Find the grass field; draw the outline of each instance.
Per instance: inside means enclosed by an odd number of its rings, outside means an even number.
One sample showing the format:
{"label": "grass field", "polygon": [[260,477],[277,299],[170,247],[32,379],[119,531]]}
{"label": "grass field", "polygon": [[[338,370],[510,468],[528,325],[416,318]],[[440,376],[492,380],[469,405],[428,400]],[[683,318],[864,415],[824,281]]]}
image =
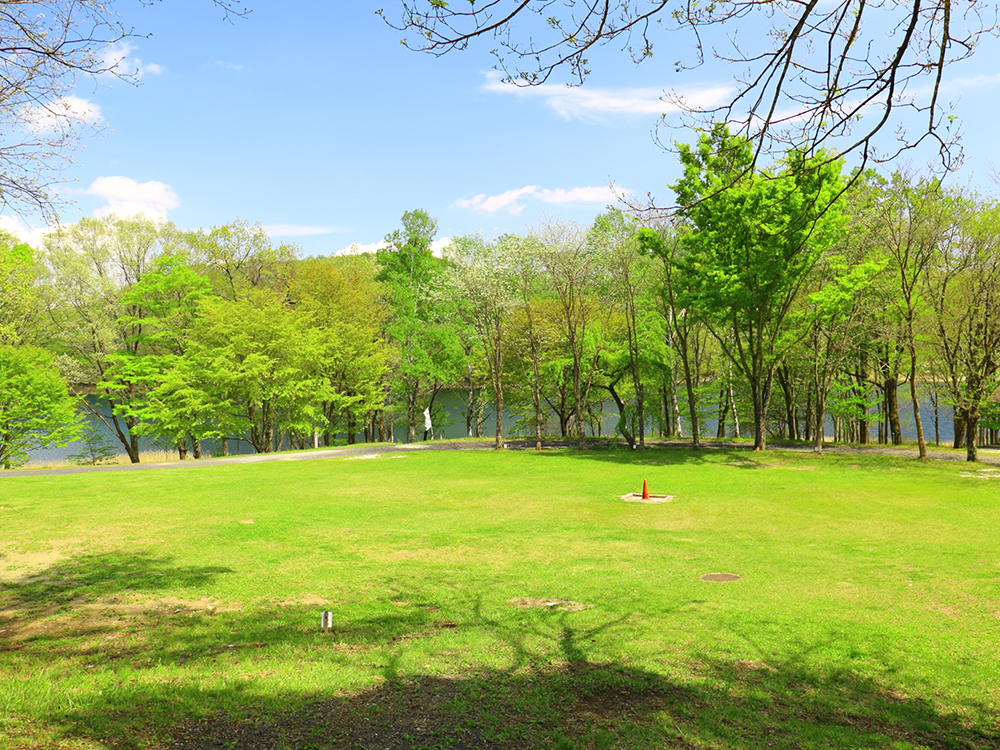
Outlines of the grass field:
{"label": "grass field", "polygon": [[[887,457],[669,449],[645,451],[440,451],[309,461],[0,479],[0,748],[769,748],[1000,748],[1000,470]],[[642,488],[675,496],[663,505],[623,503],[619,496]],[[732,582],[706,582],[701,576],[721,571],[742,576]],[[333,611],[333,632],[319,632],[322,611]]]}

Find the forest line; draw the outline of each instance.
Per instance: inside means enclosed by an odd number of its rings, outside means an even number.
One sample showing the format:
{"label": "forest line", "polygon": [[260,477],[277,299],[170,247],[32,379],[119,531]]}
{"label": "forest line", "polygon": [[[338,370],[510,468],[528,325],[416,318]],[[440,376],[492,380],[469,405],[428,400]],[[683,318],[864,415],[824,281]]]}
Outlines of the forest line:
{"label": "forest line", "polygon": [[[620,414],[616,432],[631,446],[642,448],[648,434],[700,438],[708,418],[717,420],[716,436],[753,436],[755,449],[766,449],[768,436],[812,441],[822,451],[827,417],[839,442],[901,444],[899,393],[910,394],[921,457],[928,443],[918,400],[954,408],[955,444],[976,461],[978,444],[997,440],[1000,339],[1000,207],[995,200],[927,178],[898,172],[886,177],[868,171],[848,183],[836,158],[793,154],[764,172],[750,169],[750,147],[720,126],[680,152],[684,175],[673,187],[681,210],[668,218],[608,210],[587,227],[561,222],[541,224],[520,235],[456,237],[438,258],[431,251],[438,225],[424,210],[409,211],[374,255],[299,258],[295,246],[273,244],[260,226],[241,221],[193,233],[142,217],[87,219],[50,233],[38,252],[8,235],[0,237],[0,463],[8,469],[24,461],[30,449],[80,438],[80,409],[104,422],[133,462],[139,462],[139,439],[145,435],[200,458],[202,441],[246,437],[261,454],[286,443],[305,448],[363,434],[367,441],[387,441],[400,426],[410,442],[424,438],[425,413],[437,419],[436,397],[445,387],[462,390],[468,436],[481,436],[489,420],[499,447],[505,410],[519,417],[519,432],[540,442],[551,432],[580,441],[599,430],[599,403],[611,400]],[[108,409],[80,397],[96,394]]]}

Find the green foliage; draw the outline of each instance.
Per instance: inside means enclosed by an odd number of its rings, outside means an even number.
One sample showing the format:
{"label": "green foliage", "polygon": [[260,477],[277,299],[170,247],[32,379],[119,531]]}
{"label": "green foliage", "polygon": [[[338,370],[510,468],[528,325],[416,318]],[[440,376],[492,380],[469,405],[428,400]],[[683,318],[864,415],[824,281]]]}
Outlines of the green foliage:
{"label": "green foliage", "polygon": [[792,152],[774,169],[757,172],[751,145],[719,124],[700,138],[696,147],[678,143],[684,176],[673,185],[683,215],[696,229],[682,237],[685,251],[677,261],[688,282],[679,304],[697,309],[722,347],[749,382],[754,401],[756,448],[762,449],[772,373],[784,355],[805,333],[790,315],[798,295],[823,252],[837,240],[844,221],[835,203],[842,189],[841,162],[824,153],[809,155]]}
{"label": "green foliage", "polygon": [[36,283],[39,272],[32,249],[27,244],[20,242],[12,235],[6,232],[0,231],[0,345],[14,345],[25,342],[37,333],[30,328],[39,311],[39,301]]}
{"label": "green foliage", "polygon": [[68,393],[66,384],[55,366],[51,354],[34,347],[16,347],[6,344],[0,346],[0,466],[7,469],[24,462],[29,450],[50,445],[63,446],[73,441],[80,429],[76,417],[76,399]]}
{"label": "green foliage", "polygon": [[82,446],[79,452],[67,455],[67,459],[79,466],[94,466],[115,463],[117,459],[117,455],[113,447],[106,439],[100,430],[89,423],[82,431],[78,439]]}

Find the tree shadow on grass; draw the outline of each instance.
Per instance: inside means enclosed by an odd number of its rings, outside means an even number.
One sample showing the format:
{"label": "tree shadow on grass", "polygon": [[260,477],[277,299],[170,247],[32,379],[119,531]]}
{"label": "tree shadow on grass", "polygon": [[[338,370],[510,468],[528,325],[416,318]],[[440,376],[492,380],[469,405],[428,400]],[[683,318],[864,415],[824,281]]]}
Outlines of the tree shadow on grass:
{"label": "tree shadow on grass", "polygon": [[[849,674],[821,674],[785,665],[760,665],[706,659],[700,682],[684,684],[662,675],[618,664],[574,662],[565,667],[516,672],[485,670],[454,677],[412,674],[352,694],[332,698],[300,693],[270,697],[266,711],[250,683],[212,690],[187,687],[125,690],[93,700],[69,716],[69,734],[101,742],[113,748],[153,747],[180,750],[206,750],[231,747],[247,750],[280,750],[292,748],[415,750],[419,748],[595,748],[731,748],[736,749],[830,747],[847,749],[953,748],[1000,749],[998,728],[975,728],[917,698],[903,697],[865,678]],[[154,712],[171,709],[178,722],[148,744],[107,719],[140,711]],[[210,710],[213,704],[229,706],[229,713],[182,719],[175,707],[195,703]],[[104,720],[103,731],[93,732],[95,715]]]}
{"label": "tree shadow on grass", "polygon": [[[963,705],[964,718],[896,689],[894,685],[846,670],[825,670],[808,664],[808,651],[752,662],[695,653],[669,675],[614,662],[594,662],[589,655],[595,641],[628,637],[621,627],[629,617],[589,618],[589,628],[576,623],[576,612],[539,610],[508,618],[488,617],[474,600],[463,615],[447,621],[431,604],[395,614],[382,612],[337,623],[333,634],[320,635],[315,610],[298,606],[251,612],[159,611],[134,628],[140,631],[133,643],[108,644],[82,656],[71,631],[42,635],[22,644],[17,656],[24,668],[61,658],[60,672],[92,666],[84,661],[98,660],[105,673],[101,688],[78,692],[70,705],[55,704],[36,719],[68,745],[82,740],[113,748],[285,750],[326,749],[416,750],[420,748],[556,748],[560,750],[620,748],[867,748],[1000,749],[1000,726],[987,706]],[[425,639],[464,629],[481,631],[505,644],[514,656],[508,669],[472,667],[431,675],[414,666],[426,658]],[[321,669],[368,669],[360,688],[341,694],[276,687],[259,678],[279,660],[295,661],[305,656]],[[166,664],[192,670],[164,678],[151,670]]]}
{"label": "tree shadow on grass", "polygon": [[27,613],[42,609],[64,608],[68,605],[95,601],[102,598],[133,593],[150,593],[163,590],[194,589],[208,585],[216,576],[235,572],[230,568],[218,566],[176,566],[170,556],[155,556],[143,553],[114,552],[79,556],[55,564],[15,582],[0,582],[0,610],[17,610]]}
{"label": "tree shadow on grass", "polygon": [[586,452],[568,448],[562,453],[565,457],[579,460],[603,462],[619,465],[650,466],[664,466],[688,464],[699,464],[726,465],[746,469],[756,469],[764,467],[752,450],[752,444],[745,447],[727,445],[704,447],[697,451],[686,445],[669,444],[661,445],[650,445],[643,451],[632,451],[626,446],[609,446],[605,444],[591,445]]}

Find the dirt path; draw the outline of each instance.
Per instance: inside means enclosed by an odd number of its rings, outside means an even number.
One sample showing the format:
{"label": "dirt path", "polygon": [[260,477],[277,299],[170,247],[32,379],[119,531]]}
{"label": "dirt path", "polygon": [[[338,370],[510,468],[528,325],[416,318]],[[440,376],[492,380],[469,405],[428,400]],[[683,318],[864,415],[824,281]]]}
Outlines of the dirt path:
{"label": "dirt path", "polygon": [[[191,468],[209,466],[281,461],[296,461],[426,450],[490,450],[495,443],[491,437],[480,440],[456,442],[450,441],[432,441],[408,444],[393,443],[266,454],[256,454],[181,461],[89,467],[69,467],[0,471],[0,477],[57,475],[81,473]],[[867,446],[824,446],[824,453],[839,454],[872,454],[916,458],[916,449],[911,447]],[[944,451],[931,449],[928,453],[930,460],[965,461],[965,450]],[[769,443],[769,449],[810,453],[815,451],[811,445],[783,443]],[[980,464],[1000,465],[1000,450],[986,448],[979,451]],[[705,442],[704,449],[751,450],[747,443]],[[690,442],[681,440],[651,440],[646,443],[651,446],[670,448],[690,448]],[[544,448],[571,448],[577,445],[576,439],[556,439],[543,442]],[[504,444],[508,449],[523,450],[534,450],[534,440],[511,440]],[[588,441],[597,445],[607,445],[607,438]]]}

